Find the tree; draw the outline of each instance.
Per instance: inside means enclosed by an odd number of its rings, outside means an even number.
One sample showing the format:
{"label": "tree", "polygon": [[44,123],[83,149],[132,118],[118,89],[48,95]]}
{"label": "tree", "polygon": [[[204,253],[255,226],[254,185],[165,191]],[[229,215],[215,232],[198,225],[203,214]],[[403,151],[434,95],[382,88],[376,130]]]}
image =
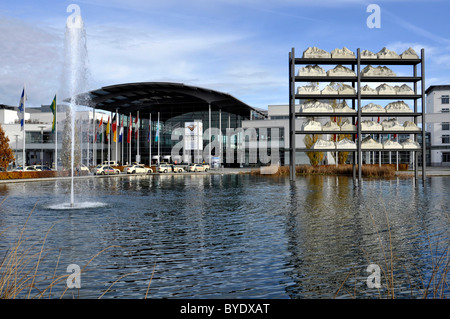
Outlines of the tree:
{"label": "tree", "polygon": [[[66,118],[64,126],[61,160],[64,168],[67,169],[71,169],[71,159],[72,137],[72,116],[70,108],[67,108],[66,113]],[[79,167],[81,163],[80,142],[79,134],[77,134],[78,129],[75,126],[75,132],[74,136],[75,140],[74,155],[74,167]]]}
{"label": "tree", "polygon": [[[311,165],[316,166],[318,165],[320,161],[322,161],[324,156],[323,152],[305,152],[308,157]],[[314,134],[310,135],[305,135],[304,140],[305,145],[307,149],[310,149],[317,141],[317,140],[321,138],[321,134]]]}
{"label": "tree", "polygon": [[1,125],[0,126],[0,168],[1,168],[6,171],[6,170],[8,166],[11,162],[15,161],[15,158],[12,150],[10,147],[9,143],[9,139],[6,135]]}

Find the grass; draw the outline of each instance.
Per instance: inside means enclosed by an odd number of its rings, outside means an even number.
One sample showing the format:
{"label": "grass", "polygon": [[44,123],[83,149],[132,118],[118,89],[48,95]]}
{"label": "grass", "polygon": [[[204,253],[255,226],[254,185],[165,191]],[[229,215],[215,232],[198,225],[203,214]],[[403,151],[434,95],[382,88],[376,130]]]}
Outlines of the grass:
{"label": "grass", "polygon": [[[376,231],[381,255],[383,256],[383,260],[377,265],[380,267],[382,280],[381,284],[381,288],[377,288],[377,292],[380,299],[396,299],[399,293],[406,293],[396,284],[401,282],[400,279],[396,279],[399,267],[403,269],[408,278],[411,298],[434,299],[444,299],[448,298],[449,284],[447,279],[450,268],[450,254],[448,238],[446,242],[446,246],[441,253],[438,253],[438,243],[434,248],[429,235],[427,233],[428,239],[428,245],[430,250],[431,262],[431,274],[428,279],[424,279],[421,274],[421,271],[414,266],[414,260],[407,265],[395,255],[392,243],[392,235],[388,216],[385,206],[384,211],[387,224],[388,246],[386,249],[381,237],[380,232],[376,226],[373,215],[370,213],[373,227]],[[352,268],[348,273],[343,281],[335,293],[334,297],[337,298],[342,291],[346,292],[350,297],[354,299],[358,297],[356,290],[357,278],[356,269]],[[419,274],[420,286],[415,288],[412,282],[411,270]],[[347,282],[353,272],[355,275],[353,292],[349,290],[351,286]],[[370,256],[365,250],[361,248],[365,255],[367,261],[367,265],[372,264]],[[384,201],[380,200],[384,206]],[[371,275],[367,272],[367,276]],[[449,215],[446,216],[449,220]]]}
{"label": "grass", "polygon": [[[49,279],[47,278],[48,274],[40,272],[40,267],[48,252],[45,248],[47,237],[51,230],[58,223],[54,223],[47,231],[41,243],[36,244],[35,242],[25,236],[26,227],[33,212],[37,204],[37,202],[26,220],[20,231],[17,241],[0,257],[0,299],[34,299],[51,298],[53,289],[61,284],[65,286],[61,294],[60,299],[64,297],[68,290],[67,280],[72,274],[68,273],[60,276],[56,276],[61,254],[60,250],[53,273]],[[94,259],[107,250],[113,248],[120,248],[120,246],[113,245],[103,249],[93,256],[80,271],[80,275],[87,272],[87,267]],[[125,277],[135,273],[128,273],[115,280],[99,297],[99,299],[106,295],[118,281]],[[155,270],[156,262],[144,297],[147,298],[148,294]],[[9,229],[0,230],[0,236],[8,230]],[[7,198],[7,197],[0,203],[0,207]]]}

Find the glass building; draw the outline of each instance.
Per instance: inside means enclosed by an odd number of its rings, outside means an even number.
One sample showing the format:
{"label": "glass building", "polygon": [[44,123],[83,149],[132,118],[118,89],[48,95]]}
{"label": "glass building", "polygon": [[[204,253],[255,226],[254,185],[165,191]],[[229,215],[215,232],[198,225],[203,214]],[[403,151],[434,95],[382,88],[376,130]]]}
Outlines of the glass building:
{"label": "glass building", "polygon": [[114,85],[88,92],[77,96],[77,104],[91,107],[98,111],[110,113],[110,117],[116,123],[118,133],[123,121],[123,132],[122,143],[110,141],[111,147],[111,154],[110,159],[123,163],[134,161],[147,164],[156,164],[160,162],[196,163],[205,162],[215,165],[234,166],[241,165],[235,156],[234,162],[224,161],[227,150],[236,153],[241,146],[239,129],[243,120],[261,119],[265,118],[264,112],[248,105],[228,94],[208,89],[186,85],[179,83],[155,82],[144,82]]}

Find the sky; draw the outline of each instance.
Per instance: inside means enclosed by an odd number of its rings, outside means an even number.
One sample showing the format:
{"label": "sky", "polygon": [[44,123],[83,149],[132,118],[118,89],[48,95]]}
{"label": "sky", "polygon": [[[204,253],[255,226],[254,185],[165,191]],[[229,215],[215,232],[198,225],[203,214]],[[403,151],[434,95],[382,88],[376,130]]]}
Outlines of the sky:
{"label": "sky", "polygon": [[[358,48],[376,53],[385,47],[400,54],[411,46],[418,53],[425,48],[425,86],[444,84],[450,84],[450,25],[448,21],[450,1],[446,0],[254,0],[126,0],[84,0],[80,1],[48,0],[38,1],[28,0],[0,1],[0,104],[18,106],[24,84],[27,92],[27,108],[50,103],[56,93],[60,102],[65,98],[64,65],[64,49],[66,21],[73,12],[66,12],[69,4],[78,4],[85,28],[89,75],[86,88],[92,90],[115,84],[137,82],[173,82],[202,87],[227,93],[251,106],[264,109],[269,105],[289,103],[288,88],[288,55],[293,47],[298,58],[309,47],[314,46],[327,51],[345,47],[355,52]],[[369,28],[367,22],[374,12],[366,10],[371,3],[380,7],[380,28]]]}

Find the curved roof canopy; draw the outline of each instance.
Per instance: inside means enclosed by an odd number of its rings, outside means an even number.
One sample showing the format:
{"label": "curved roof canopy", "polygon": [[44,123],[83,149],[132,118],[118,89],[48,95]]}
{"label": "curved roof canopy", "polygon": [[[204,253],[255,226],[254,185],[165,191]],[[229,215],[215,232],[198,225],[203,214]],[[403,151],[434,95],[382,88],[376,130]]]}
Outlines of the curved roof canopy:
{"label": "curved roof canopy", "polygon": [[191,105],[200,110],[207,109],[210,104],[213,109],[221,109],[227,112],[238,114],[248,117],[251,110],[263,114],[258,110],[248,105],[228,94],[208,89],[192,86],[185,85],[181,83],[159,82],[140,82],[108,86],[75,96],[78,105],[84,105],[111,112],[117,112],[125,115],[130,113],[134,114],[139,111],[141,117],[152,113],[163,112],[168,108],[181,110],[186,107]]}

